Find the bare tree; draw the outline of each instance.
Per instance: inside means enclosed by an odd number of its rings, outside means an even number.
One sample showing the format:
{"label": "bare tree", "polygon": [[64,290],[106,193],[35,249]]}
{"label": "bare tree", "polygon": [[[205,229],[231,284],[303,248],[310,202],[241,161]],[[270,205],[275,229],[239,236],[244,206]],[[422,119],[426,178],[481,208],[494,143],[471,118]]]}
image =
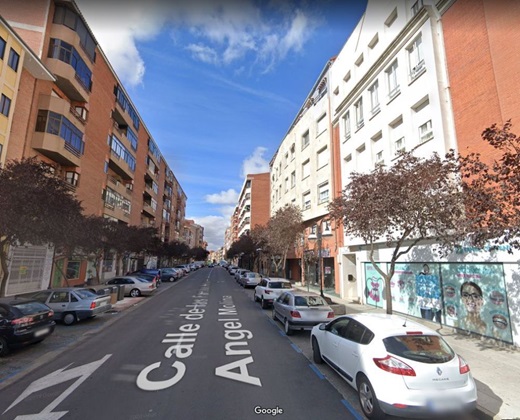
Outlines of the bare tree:
{"label": "bare tree", "polygon": [[270,254],[275,267],[275,270],[279,275],[281,270],[285,265],[287,255],[288,251],[294,247],[294,243],[300,236],[304,229],[301,212],[300,208],[292,204],[288,204],[277,210],[267,223],[267,242]]}
{"label": "bare tree", "polygon": [[482,132],[482,139],[494,148],[496,159],[489,159],[489,153],[486,160],[478,153],[471,153],[465,156],[460,155],[456,157],[453,152],[450,157],[458,159],[464,188],[468,195],[468,214],[472,223],[468,240],[473,245],[481,248],[499,245],[506,245],[510,253],[514,249],[520,249],[520,137],[511,132],[512,123],[508,120],[503,126],[493,125]]}
{"label": "bare tree", "polygon": [[76,228],[81,224],[82,216],[82,209],[81,204],[72,194],[67,183],[62,179],[55,175],[55,167],[34,158],[9,161],[0,171],[0,262],[3,275],[0,281],[0,296],[4,296],[9,275],[7,260],[9,246],[28,244],[38,245],[47,244],[62,246],[68,246],[76,240],[75,236]]}
{"label": "bare tree", "polygon": [[[460,185],[456,160],[450,159],[442,159],[436,154],[427,159],[418,158],[409,153],[403,153],[393,167],[387,168],[380,166],[370,173],[352,173],[348,183],[341,196],[333,201],[329,207],[331,217],[342,222],[347,237],[360,240],[368,246],[368,256],[373,266],[384,279],[387,313],[392,314],[392,303],[390,282],[394,274],[396,261],[418,244],[430,241],[439,245],[441,249],[450,249],[467,233],[466,228],[465,194]],[[384,271],[375,259],[375,251],[380,247],[393,248],[388,271]]]}

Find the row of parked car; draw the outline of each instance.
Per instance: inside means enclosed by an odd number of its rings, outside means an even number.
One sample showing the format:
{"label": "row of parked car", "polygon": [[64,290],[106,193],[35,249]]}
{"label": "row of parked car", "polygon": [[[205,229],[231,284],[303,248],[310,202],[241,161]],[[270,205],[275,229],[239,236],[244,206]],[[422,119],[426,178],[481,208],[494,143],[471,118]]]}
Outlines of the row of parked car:
{"label": "row of parked car", "polygon": [[[93,317],[112,309],[111,296],[106,294],[104,289],[81,287],[66,287],[49,289],[26,295],[0,299],[0,357],[6,355],[11,348],[42,341],[53,333],[57,321],[67,325],[71,325],[79,321]],[[120,285],[124,287],[124,295],[134,297],[152,295],[163,281],[174,282],[191,271],[200,268],[204,264],[184,264],[179,266],[156,269],[143,268],[125,275],[112,278],[103,283],[107,286]]]}
{"label": "row of parked car", "polygon": [[[254,289],[253,300],[260,303],[264,309],[272,306],[272,319],[282,322],[285,333],[289,335],[298,330],[309,330],[313,361],[317,364],[326,363],[357,392],[361,408],[365,416],[370,419],[383,419],[390,415],[399,417],[426,418],[452,416],[459,419],[476,408],[477,389],[469,367],[465,360],[453,350],[440,334],[426,326],[398,316],[379,313],[361,313],[336,316],[327,301],[320,295],[294,288],[288,279],[261,277]],[[245,278],[247,272],[237,267],[227,267],[237,280]],[[247,287],[245,280],[241,280],[243,286]]]}

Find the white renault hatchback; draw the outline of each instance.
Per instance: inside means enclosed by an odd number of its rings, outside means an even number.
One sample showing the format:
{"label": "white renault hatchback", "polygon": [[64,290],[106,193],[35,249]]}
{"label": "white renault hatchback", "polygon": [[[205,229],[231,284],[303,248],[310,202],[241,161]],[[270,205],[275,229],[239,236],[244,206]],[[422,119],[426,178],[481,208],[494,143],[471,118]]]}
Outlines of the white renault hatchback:
{"label": "white renault hatchback", "polygon": [[358,392],[360,404],[365,415],[371,419],[385,418],[385,414],[401,417],[423,418],[431,415],[454,414],[475,410],[477,398],[477,390],[468,365],[444,340],[438,333],[422,325],[394,315],[363,313],[337,317],[333,321],[315,326],[311,332],[311,340],[314,362],[319,364],[325,361]]}

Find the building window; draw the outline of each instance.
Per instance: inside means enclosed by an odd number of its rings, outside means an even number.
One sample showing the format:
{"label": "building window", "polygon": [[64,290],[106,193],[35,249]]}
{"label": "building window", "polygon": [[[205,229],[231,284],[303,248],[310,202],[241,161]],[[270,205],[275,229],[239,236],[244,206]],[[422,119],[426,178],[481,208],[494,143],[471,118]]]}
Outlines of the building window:
{"label": "building window", "polygon": [[397,77],[398,62],[395,60],[386,71],[387,82],[388,88],[388,95],[389,99],[392,99],[400,93],[400,89]]}
{"label": "building window", "polygon": [[309,209],[311,206],[311,197],[310,192],[306,192],[308,193],[303,194],[303,210]]}
{"label": "building window", "polygon": [[376,166],[380,166],[384,165],[383,151],[380,151],[376,153],[375,162]]}
{"label": "building window", "polygon": [[284,157],[285,168],[286,166],[287,168],[287,166],[289,162],[289,155],[287,152]]}
{"label": "building window", "polygon": [[319,135],[326,130],[327,126],[327,123],[326,114],[324,114],[318,119],[317,124],[317,135]]}
{"label": "building window", "polygon": [[16,72],[18,68],[20,56],[16,51],[11,48],[9,54],[8,62],[8,66],[10,67]]}
{"label": "building window", "polygon": [[375,34],[375,35],[369,43],[368,46],[371,49],[373,49],[378,43],[379,42],[378,33]]}
{"label": "building window", "polygon": [[3,60],[4,58],[5,51],[6,47],[6,42],[1,36],[0,38],[0,60]]}
{"label": "building window", "polygon": [[304,179],[310,176],[310,160],[308,160],[302,164],[302,179]]}
{"label": "building window", "polygon": [[306,131],[302,137],[302,150],[306,148],[310,143],[309,131]]}
{"label": "building window", "polygon": [[92,73],[91,71],[76,49],[70,44],[59,39],[51,38],[48,57],[50,58],[57,59],[70,65],[75,70],[77,78],[86,90],[90,91],[92,87]]}
{"label": "building window", "polygon": [[75,279],[79,278],[80,272],[80,268],[81,262],[79,261],[68,261],[66,271],[66,278],[69,279]]}
{"label": "building window", "polygon": [[423,6],[423,0],[417,0],[413,5],[411,9],[412,11],[412,16],[414,16],[420,11]]}
{"label": "building window", "polygon": [[288,192],[289,188],[289,179],[290,178],[286,177],[284,182],[285,184],[285,192]]}
{"label": "building window", "polygon": [[67,183],[75,187],[77,187],[79,182],[79,174],[76,172],[71,171],[67,171],[65,175],[65,179]]}
{"label": "building window", "polygon": [[96,45],[92,37],[80,17],[72,10],[64,6],[56,6],[56,7],[53,19],[53,23],[64,25],[75,31],[79,37],[81,45],[89,57],[91,61],[95,61],[95,51]]}
{"label": "building window", "polygon": [[112,152],[118,157],[124,160],[132,171],[135,171],[136,163],[135,159],[128,149],[113,135],[109,139],[110,144]]}
{"label": "building window", "polygon": [[3,94],[1,94],[0,101],[0,113],[7,117],[9,116],[9,114],[11,103],[11,99],[9,98]]}
{"label": "building window", "polygon": [[291,188],[294,188],[296,184],[296,173],[294,170],[291,174]]}
{"label": "building window", "polygon": [[358,130],[362,128],[364,126],[363,111],[363,102],[361,97],[354,105],[356,117],[356,126]]}
{"label": "building window", "polygon": [[329,163],[329,156],[327,147],[323,148],[325,149],[320,150],[317,154],[317,169],[319,169],[325,166]]}
{"label": "building window", "polygon": [[398,139],[397,139],[394,144],[395,155],[397,155],[400,153],[405,151],[405,139],[406,138],[402,137]]}
{"label": "building window", "polygon": [[70,146],[69,150],[76,154],[78,156],[84,153],[83,133],[63,115],[51,111],[43,110],[39,110],[37,118],[36,131],[39,132],[46,132],[50,134],[56,135],[64,139],[66,144]]}
{"label": "building window", "polygon": [[322,222],[322,234],[325,235],[332,235],[331,225],[330,221],[326,220]]}
{"label": "building window", "polygon": [[131,144],[132,149],[135,151],[137,150],[138,142],[138,138],[136,134],[128,127],[127,127],[126,131],[126,135]]}
{"label": "building window", "polygon": [[127,112],[132,120],[134,128],[138,131],[140,126],[140,121],[138,115],[120,86],[115,86],[114,91],[116,98],[117,103]]}
{"label": "building window", "polygon": [[430,120],[420,126],[419,129],[420,143],[422,143],[427,141],[433,138],[432,122]]}
{"label": "building window", "polygon": [[344,139],[347,140],[351,138],[351,125],[350,116],[350,112],[349,110],[343,118],[343,125],[344,135]]}
{"label": "building window", "polygon": [[372,115],[374,115],[380,111],[380,107],[378,95],[378,81],[376,80],[373,85],[369,88],[370,97],[371,101],[371,111]]}
{"label": "building window", "polygon": [[159,164],[161,161],[161,156],[160,151],[158,147],[153,140],[154,139],[149,138],[148,143],[148,148],[150,153],[155,157]]}
{"label": "building window", "polygon": [[295,159],[295,145],[294,143],[291,145],[290,152],[291,161]]}
{"label": "building window", "polygon": [[328,182],[318,186],[318,204],[320,204],[325,203],[329,201],[329,186]]}
{"label": "building window", "polygon": [[425,70],[425,66],[424,59],[422,51],[422,40],[421,36],[417,37],[407,49],[408,53],[410,73],[410,78],[413,80],[423,73]]}
{"label": "building window", "polygon": [[397,12],[397,8],[394,8],[394,9],[387,18],[384,22],[386,27],[390,27],[395,21],[396,20],[398,15]]}

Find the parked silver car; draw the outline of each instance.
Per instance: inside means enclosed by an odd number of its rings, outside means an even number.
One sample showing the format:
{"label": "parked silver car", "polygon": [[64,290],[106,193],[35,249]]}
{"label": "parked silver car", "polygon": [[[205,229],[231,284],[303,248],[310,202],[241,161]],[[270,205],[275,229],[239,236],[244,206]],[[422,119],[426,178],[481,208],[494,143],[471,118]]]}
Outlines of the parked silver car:
{"label": "parked silver car", "polygon": [[261,279],[260,283],[255,287],[254,296],[255,302],[261,302],[262,309],[265,309],[276,299],[285,291],[292,289],[292,285],[290,281],[282,278],[273,277],[271,278],[265,278]]}
{"label": "parked silver car", "polygon": [[78,321],[96,316],[111,309],[110,296],[101,296],[89,289],[69,287],[67,288],[57,288],[45,290],[30,296],[34,299],[49,306],[54,312],[54,319],[62,321],[66,325],[71,325]]}
{"label": "parked silver car", "polygon": [[259,273],[249,271],[245,271],[247,272],[242,273],[239,279],[238,278],[238,282],[242,287],[246,288],[251,287],[256,287],[260,281],[261,281],[262,277]]}
{"label": "parked silver car", "polygon": [[150,295],[156,291],[156,286],[155,282],[149,282],[143,279],[137,277],[127,276],[123,276],[119,277],[115,277],[105,282],[105,284],[110,285],[124,285],[125,289],[125,296],[136,297],[143,295]]}
{"label": "parked silver car", "polygon": [[160,273],[161,271],[161,280],[163,281],[174,282],[184,276],[184,271],[180,269],[172,268],[161,268]]}
{"label": "parked silver car", "polygon": [[273,303],[273,307],[272,316],[274,320],[280,320],[284,325],[284,330],[287,335],[291,335],[294,330],[311,330],[315,325],[332,320],[334,316],[333,310],[321,296],[314,293],[294,290],[295,291],[287,291],[281,294]]}
{"label": "parked silver car", "polygon": [[248,272],[251,270],[243,269],[239,269],[235,271],[234,277],[237,282],[239,282],[240,277],[246,272]]}

